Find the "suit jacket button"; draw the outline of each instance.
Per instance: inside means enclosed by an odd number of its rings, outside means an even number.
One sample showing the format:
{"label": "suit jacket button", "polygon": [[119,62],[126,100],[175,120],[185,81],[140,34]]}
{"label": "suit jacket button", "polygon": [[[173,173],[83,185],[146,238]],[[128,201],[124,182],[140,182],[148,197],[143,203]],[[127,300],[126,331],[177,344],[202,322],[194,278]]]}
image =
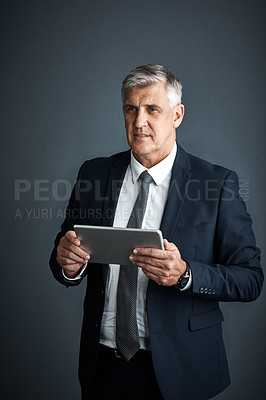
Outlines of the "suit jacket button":
{"label": "suit jacket button", "polygon": [[199,289],[200,293],[204,293],[204,288],[200,287],[202,288]]}
{"label": "suit jacket button", "polygon": [[208,293],[208,288],[204,288],[204,293],[208,294],[206,293]]}
{"label": "suit jacket button", "polygon": [[209,289],[208,292],[208,294],[212,294],[212,289]]}
{"label": "suit jacket button", "polygon": [[212,289],[212,294],[215,294],[216,290],[214,289]]}

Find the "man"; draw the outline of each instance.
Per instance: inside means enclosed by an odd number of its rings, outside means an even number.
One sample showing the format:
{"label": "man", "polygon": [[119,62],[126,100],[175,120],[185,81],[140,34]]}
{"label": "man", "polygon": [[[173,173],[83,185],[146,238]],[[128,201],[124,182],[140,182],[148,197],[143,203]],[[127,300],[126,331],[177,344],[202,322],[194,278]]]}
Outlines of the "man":
{"label": "man", "polygon": [[[128,143],[131,150],[105,158],[100,158],[85,162],[80,169],[77,182],[71,196],[66,218],[56,239],[50,263],[55,278],[67,286],[79,284],[83,278],[87,276],[87,289],[84,304],[84,316],[81,339],[79,373],[83,399],[143,399],[192,400],[209,399],[226,388],[230,382],[221,326],[223,318],[218,301],[254,301],[262,289],[263,275],[260,263],[260,252],[256,246],[250,219],[244,203],[238,194],[238,181],[235,173],[222,167],[211,164],[187,153],[176,142],[176,128],[181,124],[184,114],[184,107],[181,103],[182,87],[180,82],[167,68],[157,65],[147,65],[136,68],[125,79],[122,86],[123,108]],[[127,227],[139,199],[138,192],[145,187],[146,193],[142,228],[161,229],[164,237],[164,250],[137,247],[129,257],[129,266],[89,264],[90,255],[82,249],[73,229],[75,223],[94,225]],[[149,181],[139,182],[144,171],[148,171]],[[133,287],[131,278],[137,280],[136,296]],[[121,317],[122,300],[127,313]],[[123,283],[131,293],[128,297],[123,290]],[[124,349],[127,338],[129,354]],[[136,278],[128,277],[137,271]]]}

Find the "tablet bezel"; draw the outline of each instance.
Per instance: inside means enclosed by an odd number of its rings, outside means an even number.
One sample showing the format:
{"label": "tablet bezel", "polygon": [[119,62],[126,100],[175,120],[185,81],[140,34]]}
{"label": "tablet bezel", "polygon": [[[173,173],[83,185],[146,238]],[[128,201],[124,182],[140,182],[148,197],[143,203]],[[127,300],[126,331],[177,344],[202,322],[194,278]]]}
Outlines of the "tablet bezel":
{"label": "tablet bezel", "polygon": [[75,232],[81,243],[81,248],[90,253],[91,257],[88,263],[114,264],[132,265],[129,259],[130,254],[132,254],[133,249],[137,247],[148,247],[164,249],[162,234],[160,230],[112,227],[88,225],[74,225]]}

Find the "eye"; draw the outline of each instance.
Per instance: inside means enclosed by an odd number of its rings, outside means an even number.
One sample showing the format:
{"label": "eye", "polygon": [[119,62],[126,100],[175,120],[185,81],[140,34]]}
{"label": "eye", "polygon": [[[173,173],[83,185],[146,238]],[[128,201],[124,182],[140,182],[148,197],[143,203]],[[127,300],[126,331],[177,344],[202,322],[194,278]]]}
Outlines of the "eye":
{"label": "eye", "polygon": [[136,108],[132,106],[128,106],[127,108],[126,106],[126,111],[127,113],[132,114],[136,112]]}
{"label": "eye", "polygon": [[157,107],[152,107],[154,106],[150,107],[149,106],[148,111],[150,113],[157,113],[159,111]]}

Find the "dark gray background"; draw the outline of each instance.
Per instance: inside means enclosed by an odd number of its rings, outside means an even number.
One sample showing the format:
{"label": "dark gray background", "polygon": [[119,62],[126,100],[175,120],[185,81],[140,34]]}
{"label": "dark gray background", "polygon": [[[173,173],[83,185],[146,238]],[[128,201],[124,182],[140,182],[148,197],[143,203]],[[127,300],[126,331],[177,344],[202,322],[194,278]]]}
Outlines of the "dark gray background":
{"label": "dark gray background", "polygon": [[[186,150],[237,171],[240,178],[241,190],[253,219],[258,244],[265,254],[265,133],[265,2],[256,0],[229,0],[77,1],[26,1],[1,1],[0,39],[1,43],[1,235],[0,239],[1,259],[1,377],[0,396],[6,400],[26,399],[31,400],[71,400],[79,398],[77,367],[84,284],[67,290],[53,279],[47,265],[53,241],[61,223],[70,185],[74,182],[80,164],[86,159],[101,155],[108,155],[127,148],[124,131],[120,95],[120,84],[125,75],[135,66],[147,63],[158,63],[166,65],[181,79],[184,89],[185,118],[178,132],[178,139]],[[222,305],[225,316],[224,333],[233,384],[216,400],[262,400],[266,398],[265,377],[266,357],[265,290],[256,302],[247,304],[235,303]],[[16,200],[15,184],[23,180],[31,188]]]}

